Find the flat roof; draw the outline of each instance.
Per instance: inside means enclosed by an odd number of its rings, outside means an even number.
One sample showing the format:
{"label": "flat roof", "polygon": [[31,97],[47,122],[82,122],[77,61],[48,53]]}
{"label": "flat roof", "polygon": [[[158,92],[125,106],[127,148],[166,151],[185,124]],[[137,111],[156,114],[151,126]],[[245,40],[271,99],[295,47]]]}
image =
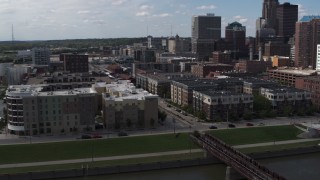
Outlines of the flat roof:
{"label": "flat roof", "polygon": [[146,98],[156,98],[159,96],[149,93],[149,92],[142,89],[138,89],[129,81],[124,80],[122,81],[114,82],[110,84],[106,84],[106,89],[111,93],[119,93],[119,96],[115,96],[111,95],[112,96],[106,96],[105,99],[106,100],[122,101],[125,99],[132,99],[143,100]]}
{"label": "flat roof", "polygon": [[271,72],[278,72],[291,74],[305,76],[309,76],[317,72],[315,71],[317,70],[304,70],[288,69],[278,69],[274,70],[268,70]]}

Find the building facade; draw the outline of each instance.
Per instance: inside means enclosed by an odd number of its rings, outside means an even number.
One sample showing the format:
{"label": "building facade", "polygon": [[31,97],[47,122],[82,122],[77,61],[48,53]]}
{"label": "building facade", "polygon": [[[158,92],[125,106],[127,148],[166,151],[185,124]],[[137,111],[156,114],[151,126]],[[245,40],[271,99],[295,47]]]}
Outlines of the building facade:
{"label": "building facade", "polygon": [[61,54],[60,57],[60,62],[61,60],[64,64],[64,71],[67,71],[71,73],[79,73],[88,72],[89,70],[88,59],[88,55],[69,54]]}
{"label": "building facade", "polygon": [[300,21],[296,23],[295,45],[295,66],[298,67],[302,67],[304,68],[309,67],[316,68],[316,57],[317,45],[320,44],[320,16],[304,16]]}
{"label": "building facade", "polygon": [[259,93],[270,101],[273,109],[281,113],[285,110],[285,107],[290,106],[293,108],[293,111],[297,111],[303,107],[308,109],[311,105],[311,93],[306,91],[293,88],[285,87],[286,86],[282,87],[274,86],[276,87],[261,88]]}
{"label": "building facade", "polygon": [[320,71],[320,44],[318,44],[317,47],[317,51],[316,58],[317,56],[316,66],[316,70],[319,71]]}
{"label": "building facade", "polygon": [[207,77],[210,73],[211,72],[218,72],[216,71],[222,72],[226,72],[231,71],[235,68],[231,65],[225,64],[214,64],[208,63],[200,64],[199,62],[199,64],[191,66],[191,73],[197,77],[202,78],[203,78]]}
{"label": "building facade", "polygon": [[33,48],[32,51],[32,61],[33,65],[37,66],[38,65],[42,66],[43,65],[48,66],[50,63],[50,57],[51,53],[49,49],[47,48]]}
{"label": "building facade", "polygon": [[311,76],[309,77],[301,77],[296,79],[295,88],[307,91],[311,93],[311,98],[313,105],[315,105],[319,110],[320,106],[320,77],[318,76]]}
{"label": "building facade", "polygon": [[239,94],[226,91],[193,91],[193,107],[195,111],[201,111],[205,112],[207,119],[214,121],[219,121],[223,120],[228,122],[231,115],[241,117],[247,112],[252,112],[253,108],[253,95],[247,94]]}
{"label": "building facade", "polygon": [[230,50],[234,52],[232,53],[243,53],[247,52],[245,44],[246,40],[246,27],[241,24],[237,22],[235,22],[228,24],[225,29],[225,40],[228,42],[232,42],[233,46],[232,50],[231,48]]}
{"label": "building facade", "polygon": [[102,94],[103,102],[103,118],[107,129],[111,130],[136,129],[153,128],[157,127],[158,121],[158,96],[149,93],[141,89],[136,89],[130,81],[121,81],[106,85],[106,93]]}
{"label": "building facade", "polygon": [[286,37],[293,37],[295,34],[295,24],[298,20],[298,5],[294,5],[286,2],[287,3],[281,4],[277,7],[277,36]]}
{"label": "building facade", "polygon": [[220,16],[216,16],[213,14],[208,14],[205,16],[193,16],[192,19],[192,37],[191,41],[192,45],[192,52],[197,54],[200,59],[209,59],[209,58],[214,50],[214,41],[219,40],[221,37],[221,18]]}
{"label": "building facade", "polygon": [[82,88],[65,91],[51,91],[45,92],[41,85],[22,85],[18,86],[10,86],[7,91],[6,95],[8,114],[8,129],[9,133],[19,135],[37,135],[42,134],[53,135],[71,133],[85,132],[89,130],[94,130],[95,126],[95,115],[97,112],[97,95],[95,91],[89,88]]}
{"label": "building facade", "polygon": [[314,75],[317,72],[314,70],[305,70],[287,69],[278,69],[276,70],[269,70],[267,71],[269,79],[272,80],[274,80],[280,83],[280,84],[289,86],[294,87],[296,82],[296,79],[300,77],[305,77]]}

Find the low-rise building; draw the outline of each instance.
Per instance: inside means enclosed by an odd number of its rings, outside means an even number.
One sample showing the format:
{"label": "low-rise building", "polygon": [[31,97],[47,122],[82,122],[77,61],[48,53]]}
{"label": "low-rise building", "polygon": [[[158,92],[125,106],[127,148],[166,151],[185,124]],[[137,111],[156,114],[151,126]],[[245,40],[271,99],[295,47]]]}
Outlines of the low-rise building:
{"label": "low-rise building", "polygon": [[43,85],[20,85],[18,86],[9,86],[9,87],[6,93],[6,97],[8,113],[8,129],[9,133],[19,135],[32,135],[45,134],[49,135],[79,132],[84,132],[90,130],[94,130],[95,126],[95,115],[97,112],[97,92],[90,88],[82,88],[64,91],[43,91]]}
{"label": "low-rise building", "polygon": [[205,63],[203,64],[199,64],[191,66],[191,73],[200,78],[204,78],[210,74],[210,72],[226,72],[231,71],[235,68],[231,65],[225,64],[217,64],[209,63]]}
{"label": "low-rise building", "polygon": [[212,61],[215,63],[230,64],[232,61],[231,56],[231,52],[229,51],[223,51],[225,52],[218,51],[214,51],[213,54]]}
{"label": "low-rise building", "polygon": [[265,87],[274,87],[278,85],[276,82],[269,81],[255,78],[247,78],[243,80],[244,83],[243,88],[243,92],[247,94],[251,94],[256,95],[260,93],[260,88]]}
{"label": "low-rise building", "polygon": [[110,84],[106,84],[106,93],[102,94],[103,102],[103,118],[107,129],[111,130],[130,129],[153,128],[157,127],[158,121],[158,96],[150,93],[142,89],[138,89],[129,81],[120,81]]}
{"label": "low-rise building", "polygon": [[316,71],[314,70],[307,70],[289,69],[277,69],[275,70],[269,70],[267,71],[268,75],[268,78],[271,80],[275,80],[284,85],[286,85],[294,87],[296,82],[296,78],[303,77],[305,77],[315,75]]}
{"label": "low-rise building", "polygon": [[320,108],[320,76],[312,76],[308,77],[301,77],[296,79],[295,86],[298,89],[304,90],[310,92],[311,94],[311,98],[313,105],[318,106],[316,107]]}
{"label": "low-rise building", "polygon": [[179,79],[186,79],[195,78],[195,76],[189,73],[149,73],[145,74],[137,74],[136,77],[136,86],[141,88],[153,94],[155,94],[165,98],[170,98],[170,88],[172,80]]}
{"label": "low-rise building", "polygon": [[256,74],[265,72],[268,69],[272,67],[272,63],[269,61],[254,61],[240,60],[239,63],[236,64],[235,69],[236,70],[242,73],[252,73]]}
{"label": "low-rise building", "polygon": [[252,112],[253,108],[253,95],[245,94],[233,93],[229,91],[193,91],[193,107],[195,111],[204,111],[208,120],[219,121],[224,120],[228,121],[231,114],[234,116],[241,117],[247,112]]}
{"label": "low-rise building", "polygon": [[193,91],[203,91],[207,90],[218,91],[230,91],[234,93],[242,93],[243,91],[243,82],[237,78],[228,78],[224,79],[184,79],[176,80],[172,81],[171,86],[171,101],[178,104],[182,106],[188,106],[193,104]]}
{"label": "low-rise building", "polygon": [[304,107],[307,108],[311,106],[311,93],[306,91],[297,89],[296,88],[281,86],[274,86],[276,87],[261,88],[260,90],[260,94],[265,97],[271,102],[273,109],[279,112],[283,112],[285,107],[290,106],[292,107],[294,111],[296,111],[300,108]]}

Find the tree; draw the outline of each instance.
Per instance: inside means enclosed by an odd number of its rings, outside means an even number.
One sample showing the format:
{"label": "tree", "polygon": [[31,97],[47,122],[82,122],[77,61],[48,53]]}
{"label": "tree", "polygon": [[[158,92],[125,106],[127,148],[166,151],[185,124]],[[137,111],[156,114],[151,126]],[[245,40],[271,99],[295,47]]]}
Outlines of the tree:
{"label": "tree", "polygon": [[265,97],[261,95],[256,95],[258,96],[254,96],[253,107],[255,112],[258,112],[263,110],[267,111],[271,111],[270,110],[272,106],[271,102]]}
{"label": "tree", "polygon": [[243,119],[246,120],[252,120],[252,113],[250,112],[245,112],[243,116]]}
{"label": "tree", "polygon": [[165,121],[167,117],[167,113],[163,111],[160,111],[159,109],[158,114],[158,118],[162,121],[160,122],[164,122]]}
{"label": "tree", "polygon": [[131,119],[127,118],[126,123],[128,128],[131,128],[132,124]]}

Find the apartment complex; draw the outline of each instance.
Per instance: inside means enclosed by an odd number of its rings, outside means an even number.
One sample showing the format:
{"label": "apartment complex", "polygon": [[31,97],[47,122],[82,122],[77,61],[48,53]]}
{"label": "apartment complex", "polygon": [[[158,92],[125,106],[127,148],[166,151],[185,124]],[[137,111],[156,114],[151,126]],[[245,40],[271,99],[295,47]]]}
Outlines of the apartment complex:
{"label": "apartment complex", "polygon": [[8,114],[8,127],[9,133],[19,135],[31,135],[46,134],[50,135],[55,134],[60,134],[78,132],[83,132],[89,130],[94,130],[95,126],[94,121],[95,115],[97,112],[97,92],[90,88],[82,88],[64,91],[43,91],[43,85],[20,85],[18,86],[9,86],[6,95]]}
{"label": "apartment complex", "polygon": [[137,74],[136,77],[136,86],[141,88],[153,94],[159,95],[160,97],[169,98],[170,98],[170,90],[171,82],[176,79],[193,79],[196,77],[195,76],[189,73],[148,73],[146,74]]}
{"label": "apartment complex", "polygon": [[273,87],[277,86],[277,83],[269,81],[259,79],[255,78],[248,78],[243,80],[244,83],[243,88],[243,93],[256,95],[260,93],[260,88],[265,87]]}
{"label": "apartment complex", "polygon": [[158,121],[158,96],[151,94],[146,91],[142,89],[138,89],[129,81],[121,81],[106,85],[106,93],[103,93],[102,97],[103,99],[103,118],[107,129],[111,130],[130,129],[134,129],[153,128],[157,127]]}
{"label": "apartment complex", "polygon": [[193,104],[193,91],[203,91],[207,90],[216,91],[230,91],[236,93],[242,93],[243,91],[243,82],[240,80],[236,78],[229,78],[225,79],[196,79],[180,80],[176,80],[172,81],[171,86],[171,101],[178,104],[182,106],[188,106]]}
{"label": "apartment complex", "polygon": [[296,111],[303,107],[307,108],[311,106],[311,93],[306,91],[297,89],[290,87],[284,87],[274,86],[276,87],[261,88],[260,90],[260,94],[265,97],[271,102],[273,109],[279,111],[277,112],[282,112],[286,106],[290,106],[293,107],[293,110]]}
{"label": "apartment complex", "polygon": [[228,121],[229,115],[232,114],[239,117],[242,117],[244,113],[248,112],[252,112],[253,108],[253,95],[245,94],[233,93],[229,91],[193,91],[193,107],[195,111],[202,111],[206,113],[207,119],[215,121],[219,121],[224,120]]}

